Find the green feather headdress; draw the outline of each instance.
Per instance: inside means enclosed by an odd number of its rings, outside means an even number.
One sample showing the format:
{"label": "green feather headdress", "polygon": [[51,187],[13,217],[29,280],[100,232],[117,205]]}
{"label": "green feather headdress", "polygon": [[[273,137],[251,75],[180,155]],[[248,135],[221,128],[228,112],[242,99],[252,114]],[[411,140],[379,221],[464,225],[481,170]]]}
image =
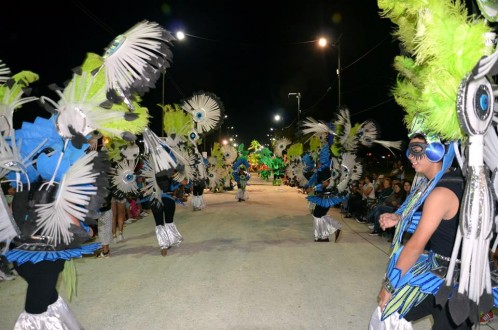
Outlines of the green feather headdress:
{"label": "green feather headdress", "polygon": [[164,132],[167,136],[171,136],[174,134],[183,137],[187,137],[189,133],[193,130],[194,126],[193,118],[191,114],[185,111],[177,104],[170,105],[169,104],[162,106],[163,116],[163,124]]}
{"label": "green feather headdress", "polygon": [[464,5],[461,1],[422,0],[412,1],[379,0],[378,4],[381,11],[381,15],[388,18],[397,25],[397,30],[393,33],[401,42],[403,47],[412,57],[396,56],[394,66],[399,73],[396,85],[393,89],[393,95],[396,101],[406,112],[404,119],[406,126],[410,128],[415,117],[419,116],[424,118],[425,130],[428,134],[436,135],[445,140],[456,140],[466,138],[460,127],[456,110],[457,93],[461,81],[473,68],[482,56],[491,54],[493,50],[485,45],[485,35],[492,30],[483,20],[470,18]]}
{"label": "green feather headdress", "polygon": [[287,157],[291,160],[297,159],[299,157],[303,154],[303,144],[301,143],[294,143],[296,144],[292,144],[287,150]]}

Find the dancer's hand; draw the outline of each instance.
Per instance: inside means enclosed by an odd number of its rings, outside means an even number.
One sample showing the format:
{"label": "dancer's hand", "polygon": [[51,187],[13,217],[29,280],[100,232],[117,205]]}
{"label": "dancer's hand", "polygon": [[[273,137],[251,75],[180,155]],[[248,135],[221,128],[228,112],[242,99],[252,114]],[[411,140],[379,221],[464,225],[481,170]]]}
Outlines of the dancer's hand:
{"label": "dancer's hand", "polygon": [[382,287],[378,295],[378,304],[382,312],[385,308],[392,296],[384,287]]}
{"label": "dancer's hand", "polygon": [[388,228],[394,227],[399,221],[401,217],[400,215],[393,213],[385,213],[379,216],[379,223],[382,230],[386,230]]}

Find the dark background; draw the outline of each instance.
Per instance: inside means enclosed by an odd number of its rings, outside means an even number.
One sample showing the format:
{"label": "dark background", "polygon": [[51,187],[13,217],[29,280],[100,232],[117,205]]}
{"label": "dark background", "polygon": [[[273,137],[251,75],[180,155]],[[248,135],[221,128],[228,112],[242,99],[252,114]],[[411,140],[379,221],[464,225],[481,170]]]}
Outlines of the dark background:
{"label": "dark background", "polygon": [[[380,125],[382,141],[405,139],[406,133],[402,119],[403,113],[389,94],[397,76],[392,67],[393,57],[399,53],[398,43],[391,37],[392,26],[390,21],[379,16],[376,1],[355,0],[301,1],[146,1],[44,1],[29,3],[8,1],[2,8],[0,59],[16,73],[22,70],[31,70],[40,75],[40,81],[34,85],[33,95],[46,95],[57,101],[57,96],[46,87],[52,83],[62,84],[71,78],[71,69],[82,64],[88,51],[102,55],[106,46],[118,35],[144,19],[157,22],[172,32],[182,29],[188,34],[187,39],[173,42],[173,62],[163,79],[158,80],[155,89],[144,96],[144,102],[153,117],[150,127],[160,135],[160,104],[178,103],[200,90],[216,94],[223,102],[227,118],[221,129],[207,137],[207,150],[213,142],[230,134],[246,146],[255,139],[262,143],[269,143],[270,128],[295,128],[297,121],[297,99],[287,94],[293,92],[301,92],[301,120],[308,116],[330,122],[338,105],[338,84],[336,71],[338,59],[337,41],[340,36],[341,60],[341,103],[350,109],[352,123],[374,118]],[[15,116],[17,124],[22,120],[32,120],[36,115],[49,116],[33,104],[21,108]],[[315,40],[324,35],[334,44],[325,49],[317,47]],[[276,123],[273,118],[278,113],[284,117],[282,123]]]}

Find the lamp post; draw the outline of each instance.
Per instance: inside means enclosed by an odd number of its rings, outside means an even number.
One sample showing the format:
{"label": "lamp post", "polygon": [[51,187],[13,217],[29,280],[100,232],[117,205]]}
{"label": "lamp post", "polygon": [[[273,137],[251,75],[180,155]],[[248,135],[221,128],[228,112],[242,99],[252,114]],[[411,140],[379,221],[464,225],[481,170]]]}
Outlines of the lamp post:
{"label": "lamp post", "polygon": [[341,50],[340,37],[337,43],[336,42],[337,47],[338,57],[337,71],[338,83],[338,107],[340,107],[341,103]]}
{"label": "lamp post", "polygon": [[[338,81],[338,107],[342,104],[341,99],[341,44],[342,32],[339,37],[335,43],[331,45],[337,49],[337,68],[336,72]],[[323,48],[327,47],[328,42],[326,38],[323,37],[318,39],[318,45]]]}
{"label": "lamp post", "polygon": [[300,118],[300,112],[301,114],[300,105],[301,93],[299,92],[295,92],[297,93],[288,93],[288,97],[292,96],[296,96],[297,100],[297,121],[299,124]]}

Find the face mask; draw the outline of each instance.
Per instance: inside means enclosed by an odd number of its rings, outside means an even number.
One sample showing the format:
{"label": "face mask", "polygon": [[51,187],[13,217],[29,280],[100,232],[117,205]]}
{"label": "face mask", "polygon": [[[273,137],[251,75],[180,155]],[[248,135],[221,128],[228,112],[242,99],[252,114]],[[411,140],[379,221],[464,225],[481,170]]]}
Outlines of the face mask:
{"label": "face mask", "polygon": [[411,156],[418,160],[422,159],[426,155],[430,162],[436,162],[440,161],[443,157],[445,152],[445,148],[443,144],[439,142],[433,142],[428,144],[423,142],[410,142],[406,154],[407,158]]}

